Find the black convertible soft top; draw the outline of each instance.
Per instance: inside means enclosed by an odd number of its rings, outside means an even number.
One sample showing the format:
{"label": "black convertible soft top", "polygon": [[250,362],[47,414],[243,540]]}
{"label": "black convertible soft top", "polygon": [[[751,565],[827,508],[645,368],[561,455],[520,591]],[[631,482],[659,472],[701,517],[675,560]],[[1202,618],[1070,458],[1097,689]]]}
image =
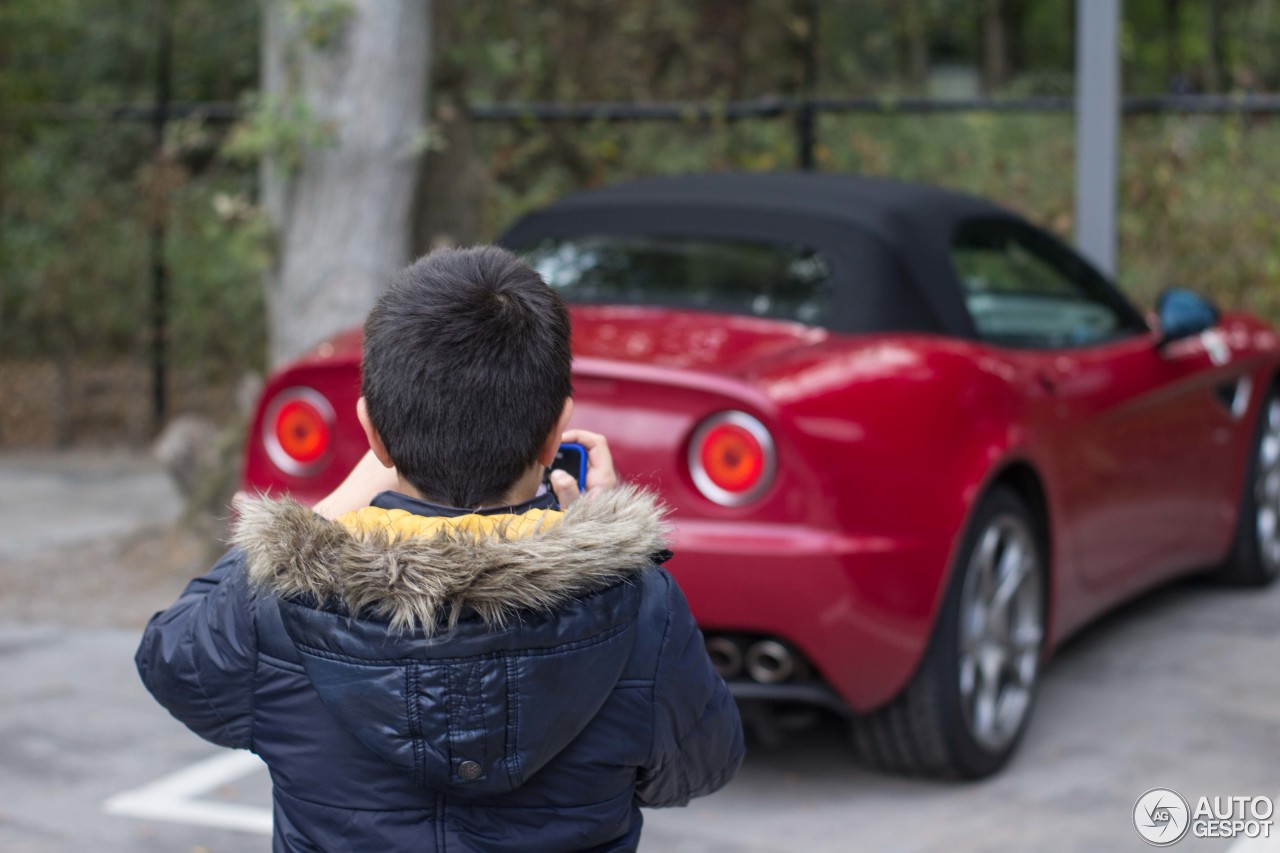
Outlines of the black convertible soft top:
{"label": "black convertible soft top", "polygon": [[573,194],[518,220],[499,241],[515,251],[526,250],[545,238],[626,234],[717,237],[802,245],[827,257],[835,282],[831,315],[823,324],[840,331],[924,331],[967,337],[976,336],[950,256],[954,236],[961,223],[986,220],[1024,220],[994,203],[929,185],[837,174],[772,172],[768,173],[710,173],[640,180]]}

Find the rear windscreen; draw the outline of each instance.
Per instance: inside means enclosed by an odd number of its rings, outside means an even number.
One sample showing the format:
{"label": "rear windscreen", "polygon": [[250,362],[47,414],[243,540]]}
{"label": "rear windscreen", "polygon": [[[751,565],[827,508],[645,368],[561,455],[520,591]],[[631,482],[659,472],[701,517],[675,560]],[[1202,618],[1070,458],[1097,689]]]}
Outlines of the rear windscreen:
{"label": "rear windscreen", "polygon": [[817,325],[826,311],[830,300],[830,266],[814,251],[798,246],[706,238],[679,238],[611,235],[544,239],[523,253],[530,265],[569,302],[603,304],[646,305],[696,309],[782,319]]}

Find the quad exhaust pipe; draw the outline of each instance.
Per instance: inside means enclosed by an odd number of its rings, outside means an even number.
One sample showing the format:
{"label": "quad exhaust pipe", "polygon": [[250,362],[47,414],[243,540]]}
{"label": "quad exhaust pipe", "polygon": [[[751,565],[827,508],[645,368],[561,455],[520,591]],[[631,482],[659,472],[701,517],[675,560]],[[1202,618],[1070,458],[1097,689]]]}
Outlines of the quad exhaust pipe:
{"label": "quad exhaust pipe", "polygon": [[721,678],[727,680],[735,678],[742,673],[744,661],[743,651],[737,643],[727,637],[713,637],[706,640],[705,646],[714,668]]}
{"label": "quad exhaust pipe", "polygon": [[795,675],[797,667],[794,655],[788,647],[774,640],[767,639],[752,643],[747,649],[744,659],[745,669],[751,678],[761,684],[776,684],[788,681]]}
{"label": "quad exhaust pipe", "polygon": [[756,683],[770,685],[801,679],[807,670],[805,663],[787,644],[778,640],[767,638],[752,640],[737,639],[727,636],[710,636],[705,641],[706,650],[717,673],[726,680],[737,678],[744,674]]}
{"label": "quad exhaust pipe", "polygon": [[782,744],[788,732],[806,728],[818,721],[822,707],[841,709],[844,705],[822,682],[803,655],[782,639],[731,633],[705,636],[705,645],[708,656],[717,673],[731,684],[744,726],[750,729],[761,744],[770,747]]}

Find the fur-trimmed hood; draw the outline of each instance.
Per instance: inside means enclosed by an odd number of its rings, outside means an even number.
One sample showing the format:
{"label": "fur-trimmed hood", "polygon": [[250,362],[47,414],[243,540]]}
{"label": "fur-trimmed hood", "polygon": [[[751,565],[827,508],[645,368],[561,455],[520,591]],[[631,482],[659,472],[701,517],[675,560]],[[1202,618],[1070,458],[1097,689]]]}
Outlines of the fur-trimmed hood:
{"label": "fur-trimmed hood", "polygon": [[519,610],[550,611],[572,599],[609,587],[650,566],[653,556],[664,550],[668,532],[663,509],[652,493],[625,486],[588,499],[579,499],[565,512],[533,510],[529,515],[499,515],[428,519],[395,510],[371,509],[330,522],[293,500],[241,499],[237,504],[238,521],[233,531],[233,544],[245,550],[249,577],[255,591],[285,599],[307,598],[322,605],[339,602],[350,615],[368,614],[399,630],[418,628],[429,635],[471,610],[491,628],[503,626]]}
{"label": "fur-trimmed hood", "polygon": [[493,796],[514,790],[563,750],[588,725],[612,691],[633,653],[644,592],[669,583],[651,568],[666,539],[663,511],[650,493],[622,487],[561,511],[533,509],[518,515],[426,516],[375,506],[330,523],[295,501],[242,500],[233,541],[243,552],[248,578],[260,608],[276,603],[280,621],[311,684],[333,719],[371,751],[430,789],[464,797]]}

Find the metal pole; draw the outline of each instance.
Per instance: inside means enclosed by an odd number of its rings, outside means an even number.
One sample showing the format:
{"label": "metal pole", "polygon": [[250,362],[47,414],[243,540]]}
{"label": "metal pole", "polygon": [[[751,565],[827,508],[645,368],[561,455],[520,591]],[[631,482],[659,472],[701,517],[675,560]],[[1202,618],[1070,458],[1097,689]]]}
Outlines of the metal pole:
{"label": "metal pole", "polygon": [[1117,243],[1116,228],[1120,95],[1119,56],[1119,29],[1121,0],[1076,0],[1076,239],[1080,249],[1108,276],[1115,276]]}
{"label": "metal pole", "polygon": [[803,48],[803,97],[799,105],[795,120],[797,139],[797,160],[799,168],[806,171],[814,169],[814,150],[816,146],[816,113],[813,101],[816,93],[817,77],[817,33],[819,13],[817,0],[806,0],[806,30]]}
{"label": "metal pole", "polygon": [[151,278],[151,354],[153,426],[156,433],[163,427],[167,410],[166,320],[167,310],[168,272],[165,246],[168,214],[165,134],[172,91],[173,21],[171,0],[158,0],[157,5],[160,14],[155,83],[155,108],[152,118],[154,141],[154,159],[157,185],[154,190],[165,197],[153,207],[149,238],[149,262]]}

